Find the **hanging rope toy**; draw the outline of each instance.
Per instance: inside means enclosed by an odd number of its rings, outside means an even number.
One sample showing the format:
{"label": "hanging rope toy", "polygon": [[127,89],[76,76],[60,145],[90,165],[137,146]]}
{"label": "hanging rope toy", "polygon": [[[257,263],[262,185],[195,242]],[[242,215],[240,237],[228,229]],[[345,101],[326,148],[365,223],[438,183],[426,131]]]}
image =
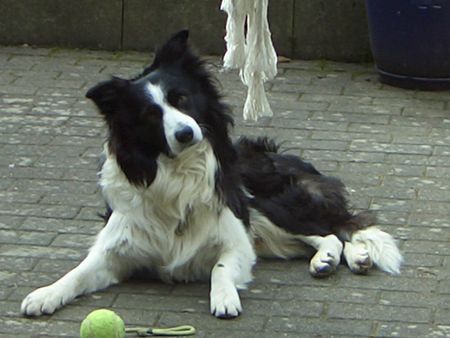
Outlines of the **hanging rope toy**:
{"label": "hanging rope toy", "polygon": [[264,88],[264,83],[269,80],[275,78],[277,71],[277,56],[272,43],[267,16],[268,4],[270,0],[222,0],[221,9],[226,12],[228,16],[226,24],[226,34],[225,38],[227,51],[224,56],[224,69],[239,69],[242,82],[248,87],[247,97],[243,111],[244,119],[251,119],[256,121],[260,116],[273,116]]}

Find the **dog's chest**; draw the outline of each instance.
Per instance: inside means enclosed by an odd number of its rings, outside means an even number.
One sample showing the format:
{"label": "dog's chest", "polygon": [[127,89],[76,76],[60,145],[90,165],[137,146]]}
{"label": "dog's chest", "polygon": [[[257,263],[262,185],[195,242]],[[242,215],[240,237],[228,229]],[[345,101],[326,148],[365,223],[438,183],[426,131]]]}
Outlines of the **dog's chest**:
{"label": "dog's chest", "polygon": [[168,158],[158,158],[158,170],[155,179],[149,187],[137,187],[130,184],[112,156],[108,156],[101,173],[101,185],[106,199],[114,211],[124,214],[130,222],[126,237],[129,243],[123,246],[123,250],[131,251],[133,256],[141,262],[163,267],[170,275],[185,265],[197,264],[194,258],[202,255],[205,259],[215,255],[214,245],[218,236],[217,221],[223,207],[216,193],[215,186],[215,173],[217,169],[217,162],[208,143],[194,147],[176,161]]}

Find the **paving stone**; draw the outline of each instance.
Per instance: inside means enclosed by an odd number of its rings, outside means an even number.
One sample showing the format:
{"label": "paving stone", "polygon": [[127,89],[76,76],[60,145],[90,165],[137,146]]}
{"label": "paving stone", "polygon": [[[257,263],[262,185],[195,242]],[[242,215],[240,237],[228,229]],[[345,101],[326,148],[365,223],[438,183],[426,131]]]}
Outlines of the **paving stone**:
{"label": "paving stone", "polygon": [[[69,220],[60,218],[54,218],[36,217],[32,216],[26,218],[20,228],[22,230],[42,231],[49,232],[59,233],[88,234],[92,235],[98,233],[104,225],[104,222],[98,217],[95,221],[77,220]],[[103,207],[98,211],[103,213]],[[59,215],[54,215],[56,217]]]}
{"label": "paving stone", "polygon": [[435,337],[444,336],[450,331],[443,328],[442,329],[435,325],[424,324],[408,323],[396,323],[382,322],[379,324],[379,328],[377,332],[377,336],[384,337]]}
{"label": "paving stone", "polygon": [[[338,302],[370,304],[375,304],[378,297],[378,290],[372,290],[352,288],[336,288],[312,286],[303,286],[301,292],[301,298],[310,301],[327,303]],[[278,297],[291,299],[295,299],[300,296],[298,287],[288,286],[284,286],[279,289],[276,295]]]}
{"label": "paving stone", "polygon": [[99,219],[99,211],[100,213],[104,211],[104,208],[94,207],[90,207],[84,206],[86,207],[82,207],[76,217],[77,220],[95,221]]}
{"label": "paving stone", "polygon": [[54,239],[55,235],[51,233],[33,232],[27,231],[5,230],[0,230],[0,244],[10,243],[19,244],[24,244],[49,245]]}
{"label": "paving stone", "polygon": [[413,213],[415,214],[412,214],[409,220],[409,224],[410,224],[414,226],[419,226],[440,227],[450,227],[450,221],[447,216],[431,214],[417,213]]}
{"label": "paving stone", "polygon": [[149,294],[142,295],[136,294],[119,294],[114,303],[114,307],[121,308],[146,309],[150,309],[153,311],[159,311],[178,312],[190,314],[196,313],[203,314],[209,313],[209,299],[207,298],[202,299],[200,298],[177,296],[175,303],[167,302],[166,297]]}
{"label": "paving stone", "polygon": [[280,331],[282,332],[309,333],[310,335],[321,336],[341,335],[346,336],[362,336],[367,337],[370,335],[371,327],[370,321],[341,320],[327,319],[313,319],[294,317],[270,317],[265,329],[276,332]]}
{"label": "paving stone", "polygon": [[90,235],[72,234],[58,234],[51,244],[52,246],[69,248],[73,247],[78,248],[84,248],[86,249],[92,246],[94,243],[95,238],[94,237]]}
{"label": "paving stone", "polygon": [[[58,179],[63,177],[64,171],[57,169],[49,169],[44,171],[40,168],[26,167],[17,166],[13,163],[9,164],[7,169],[0,169],[0,176],[5,177],[20,178],[43,179]],[[21,199],[20,196],[17,196],[19,201]]]}
{"label": "paving stone", "polygon": [[[448,310],[438,310],[436,314],[435,315],[435,323],[444,326],[449,326],[450,324],[450,309],[446,309]],[[447,327],[447,333],[450,333],[450,327]]]}
{"label": "paving stone", "polygon": [[368,320],[399,321],[414,323],[425,323],[429,321],[431,317],[431,310],[426,308],[412,307],[411,308],[405,307],[397,307],[381,305],[340,304],[338,303],[334,303],[329,305],[328,314],[328,318],[345,319]]}
{"label": "paving stone", "polygon": [[402,239],[428,240],[435,241],[442,241],[447,242],[449,239],[449,229],[438,227],[430,227],[432,226],[425,227],[421,227],[416,226],[412,227],[398,227],[397,229],[393,229],[395,232],[396,236]]}
{"label": "paving stone", "polygon": [[311,139],[332,140],[351,141],[360,140],[364,140],[367,142],[388,142],[393,138],[388,134],[374,134],[358,133],[340,132],[318,131],[314,131],[311,135]]}
{"label": "paving stone", "polygon": [[[90,195],[96,192],[97,186],[89,182],[77,182],[75,185],[72,181],[66,180],[47,180],[41,179],[37,180],[33,179],[23,179],[19,180],[15,180],[11,190],[16,191],[22,191],[42,193],[56,193],[60,191],[71,192],[75,192],[79,194],[86,194]],[[53,208],[64,209],[57,206],[53,206]]]}
{"label": "paving stone", "polygon": [[[323,312],[323,304],[313,301],[300,301],[294,298],[292,300],[286,301],[275,301],[270,304],[264,304],[265,302],[261,300],[251,301],[253,302],[248,302],[247,308],[250,313],[261,314],[268,314],[271,316],[290,316],[313,317],[320,317]],[[256,306],[259,309],[255,309]]]}
{"label": "paving stone", "polygon": [[310,277],[307,259],[288,261],[260,260],[254,270],[255,280],[241,295],[244,311],[241,317],[232,321],[217,320],[209,314],[209,282],[167,285],[143,274],[100,292],[80,297],[53,316],[36,319],[23,318],[18,312],[21,299],[34,288],[50,283],[78,264],[86,256],[88,247],[104,224],[97,214],[105,211],[97,183],[98,158],[106,135],[105,123],[91,102],[83,97],[89,87],[113,74],[129,77],[138,73],[153,58],[145,53],[14,47],[0,47],[0,288],[0,337],[78,337],[79,323],[91,310],[101,307],[113,308],[131,325],[172,326],[185,323],[196,326],[199,337],[302,337],[321,336],[340,337],[367,336],[437,337],[450,335],[450,251],[450,200],[448,196],[450,159],[450,92],[424,92],[400,89],[380,84],[371,64],[348,64],[332,62],[295,60],[281,65],[278,78],[266,85],[267,95],[274,111],[274,117],[257,122],[244,121],[241,115],[246,93],[237,72],[220,72],[221,59],[208,57],[212,71],[219,79],[227,103],[232,106],[237,126],[232,137],[266,135],[284,143],[282,148],[311,162],[324,173],[340,177],[347,186],[350,202],[357,212],[370,207],[376,211],[380,228],[390,233],[398,240],[406,259],[400,276],[391,276],[373,269],[367,276],[354,275],[344,266],[339,266],[335,275],[324,279]]}
{"label": "paving stone", "polygon": [[[172,294],[173,290],[178,287],[182,289],[187,286],[183,283],[177,284],[168,284],[163,282],[159,280],[152,279],[151,275],[146,273],[145,276],[139,275],[133,276],[128,280],[122,283],[113,286],[104,291],[117,295],[122,294],[122,297],[127,297],[127,295],[134,294],[142,296],[147,294],[151,295],[155,295],[160,297],[164,296],[167,297]],[[209,289],[205,284],[200,282],[200,283],[209,294]],[[194,296],[188,294],[185,296]]]}
{"label": "paving stone", "polygon": [[16,134],[10,134],[6,135],[6,134],[0,139],[0,143],[11,144],[38,144],[43,145],[47,144],[51,142],[53,138],[50,136],[42,135],[36,136],[32,138],[26,135]]}
{"label": "paving stone", "polygon": [[78,214],[79,210],[79,206],[72,206],[46,205],[42,205],[19,203],[13,203],[15,204],[0,202],[0,214],[13,215],[29,216],[44,217],[50,217],[54,215],[58,215],[58,217],[65,218],[73,218]]}
{"label": "paving stone", "polygon": [[450,148],[447,146],[435,146],[434,149],[434,153],[432,154],[439,156],[445,156],[449,157],[450,155]]}
{"label": "paving stone", "polygon": [[430,303],[439,304],[439,296],[433,292],[426,292],[418,293],[420,292],[412,293],[414,292],[409,293],[392,291],[381,291],[379,299],[379,303],[383,305],[401,306],[420,307],[427,307]]}
{"label": "paving stone", "polygon": [[40,259],[35,265],[32,272],[53,273],[59,273],[59,274],[67,272],[71,270],[81,262],[77,260],[59,259],[52,259],[51,261],[44,259]]}
{"label": "paving stone", "polygon": [[242,316],[234,320],[227,321],[221,320],[217,320],[208,313],[205,318],[205,313],[208,311],[209,305],[205,303],[204,311],[207,311],[203,313],[179,312],[164,312],[158,322],[158,326],[164,327],[167,326],[172,326],[176,323],[187,323],[194,326],[200,331],[204,331],[227,330],[231,336],[236,332],[247,330],[252,331],[261,331],[267,322],[266,318],[262,316],[255,316],[249,313]]}
{"label": "paving stone", "polygon": [[5,286],[15,289],[18,285],[28,287],[28,292],[32,291],[33,288],[40,287],[45,285],[49,285],[61,277],[61,273],[45,273],[47,274],[39,273],[35,273],[26,271],[22,272],[21,271],[16,273],[6,273],[4,272],[0,273],[0,280],[3,284]]}
{"label": "paving stone", "polygon": [[[105,204],[103,198],[98,194],[91,194],[87,195],[83,194],[77,194],[61,192],[49,192],[43,196],[39,201],[43,204],[48,204],[79,205],[87,206],[96,207],[101,210]],[[91,184],[96,185],[96,180],[86,175],[81,178],[76,175],[75,172],[71,173],[67,173],[63,174],[65,179],[70,179],[74,181],[82,180],[83,181],[94,182]],[[89,174],[96,178],[96,174],[89,171]]]}
{"label": "paving stone", "polygon": [[6,245],[2,245],[0,248],[0,254],[4,256],[23,257],[43,258],[50,259],[79,259],[86,255],[85,250],[72,248],[64,248],[43,246],[29,245],[17,245],[10,244]]}
{"label": "paving stone", "polygon": [[424,254],[445,255],[450,255],[450,251],[446,242],[441,242],[422,240],[423,241],[407,240],[402,247],[402,251],[406,253],[407,252],[419,254]]}
{"label": "paving stone", "polygon": [[351,144],[350,149],[358,151],[371,151],[389,153],[398,153],[431,155],[433,148],[429,145],[420,145],[398,144],[394,144],[380,143],[374,144],[365,140],[354,140]]}
{"label": "paving stone", "polygon": [[450,280],[442,280],[444,281],[440,281],[438,291],[438,293],[443,294],[450,294]]}
{"label": "paving stone", "polygon": [[36,259],[32,257],[21,257],[23,258],[14,257],[0,256],[0,264],[4,270],[11,271],[31,271],[37,263],[37,259]]}
{"label": "paving stone", "polygon": [[48,321],[44,319],[36,319],[32,320],[24,318],[0,318],[0,326],[3,332],[9,334],[24,334],[33,336],[62,337],[76,337],[79,330],[79,322],[61,321]]}
{"label": "paving stone", "polygon": [[360,277],[349,274],[342,274],[339,280],[339,284],[350,288],[357,287],[364,289],[384,290],[391,291],[420,292],[430,292],[436,289],[438,282],[434,279],[405,278],[396,276],[391,276],[384,274],[379,274],[374,271],[370,276],[364,276]]}
{"label": "paving stone", "polygon": [[0,229],[5,230],[17,228],[23,223],[25,218],[20,216],[12,215],[14,216],[2,216],[0,219]]}
{"label": "paving stone", "polygon": [[414,98],[416,99],[392,98],[382,98],[378,97],[373,99],[373,104],[377,105],[377,104],[397,106],[403,107],[407,108],[403,111],[403,115],[408,116],[405,114],[406,110],[416,111],[424,108],[427,112],[433,109],[443,110],[445,106],[445,101],[441,95],[441,100],[435,99],[437,100],[426,99],[424,98],[420,99]]}

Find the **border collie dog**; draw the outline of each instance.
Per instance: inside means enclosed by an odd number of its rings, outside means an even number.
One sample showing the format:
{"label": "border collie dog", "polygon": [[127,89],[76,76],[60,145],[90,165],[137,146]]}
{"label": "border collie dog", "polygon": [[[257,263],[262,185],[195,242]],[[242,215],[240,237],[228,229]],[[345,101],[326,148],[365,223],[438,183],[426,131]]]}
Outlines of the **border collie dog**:
{"label": "border collie dog", "polygon": [[149,270],[165,281],[183,281],[210,280],[210,312],[218,318],[238,317],[242,309],[238,291],[252,280],[252,268],[258,256],[288,258],[303,256],[311,257],[309,271],[315,278],[332,274],[343,257],[353,273],[366,273],[373,265],[391,274],[399,274],[402,257],[392,236],[372,226],[374,220],[369,212],[355,213],[348,208],[344,186],[338,179],[322,175],[310,164],[293,155],[280,153],[278,144],[266,138],[252,139],[242,138],[233,144],[228,131],[233,122],[228,107],[224,104],[204,63],[188,46],[188,31],[180,31],[159,49],[152,64],[137,77],[129,80],[115,77],[91,88],[86,95],[95,103],[109,130],[109,136],[104,149],[105,160],[100,172],[100,185],[108,206],[107,221],[85,259],[75,268],[53,284],[33,291],[22,301],[22,314],[33,316],[50,314],[80,295],[102,289],[119,282],[138,270]]}

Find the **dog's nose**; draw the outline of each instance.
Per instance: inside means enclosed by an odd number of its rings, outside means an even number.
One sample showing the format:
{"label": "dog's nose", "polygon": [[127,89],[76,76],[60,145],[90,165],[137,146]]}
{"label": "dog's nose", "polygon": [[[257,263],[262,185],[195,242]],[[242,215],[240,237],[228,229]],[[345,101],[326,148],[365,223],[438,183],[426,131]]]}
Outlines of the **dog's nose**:
{"label": "dog's nose", "polygon": [[175,132],[175,137],[178,142],[183,143],[188,143],[192,141],[193,139],[194,133],[192,128],[188,126],[184,126],[179,130]]}

